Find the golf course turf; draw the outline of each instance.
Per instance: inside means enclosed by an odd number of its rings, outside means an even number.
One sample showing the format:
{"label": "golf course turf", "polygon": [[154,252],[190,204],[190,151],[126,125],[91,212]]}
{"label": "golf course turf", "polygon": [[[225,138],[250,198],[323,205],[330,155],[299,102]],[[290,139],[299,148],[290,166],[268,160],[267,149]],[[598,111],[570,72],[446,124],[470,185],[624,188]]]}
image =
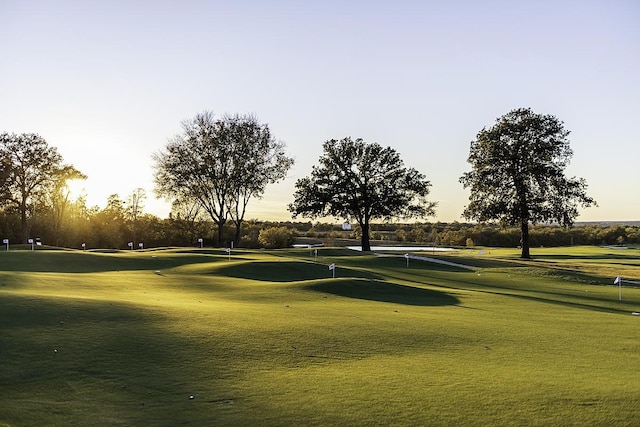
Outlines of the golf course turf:
{"label": "golf course turf", "polygon": [[[304,249],[264,251],[234,250],[230,256],[223,250],[171,248],[139,251],[101,252],[62,250],[14,250],[0,252],[0,426],[259,425],[394,425],[635,426],[640,424],[640,315],[640,288],[612,285],[616,275],[640,282],[640,250],[588,247],[534,249],[531,262],[518,259],[516,250],[487,248],[432,255],[441,259],[476,267],[477,271],[412,259],[407,260],[400,254],[365,254],[338,248],[319,248],[317,258]],[[336,264],[335,275],[328,268],[331,262]]]}

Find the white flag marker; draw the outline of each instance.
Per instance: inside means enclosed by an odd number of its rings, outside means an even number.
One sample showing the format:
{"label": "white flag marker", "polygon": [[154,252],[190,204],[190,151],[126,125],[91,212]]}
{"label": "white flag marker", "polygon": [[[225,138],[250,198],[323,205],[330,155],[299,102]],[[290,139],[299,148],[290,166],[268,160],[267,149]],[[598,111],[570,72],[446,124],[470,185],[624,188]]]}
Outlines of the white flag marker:
{"label": "white flag marker", "polygon": [[621,301],[622,300],[621,291],[622,280],[620,276],[618,275],[614,281],[614,284],[618,284],[619,288],[619,301]]}
{"label": "white flag marker", "polygon": [[330,264],[328,268],[329,268],[329,270],[333,272],[333,278],[335,278],[335,270],[336,266],[335,263],[331,263],[333,264]]}

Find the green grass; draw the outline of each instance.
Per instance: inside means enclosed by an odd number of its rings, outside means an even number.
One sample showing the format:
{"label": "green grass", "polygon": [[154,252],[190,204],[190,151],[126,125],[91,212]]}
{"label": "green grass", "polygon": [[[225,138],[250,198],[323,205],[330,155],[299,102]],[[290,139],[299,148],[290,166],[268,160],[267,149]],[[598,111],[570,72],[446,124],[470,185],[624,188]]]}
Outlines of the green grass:
{"label": "green grass", "polygon": [[[437,256],[481,268],[473,271],[412,260],[408,269],[402,256],[381,257],[328,248],[319,250],[317,262],[307,250],[233,251],[230,262],[225,251],[172,249],[105,253],[48,250],[0,252],[0,426],[169,425],[637,425],[640,418],[640,315],[640,288],[624,288],[620,302],[617,287],[609,285],[621,269],[626,277],[640,279],[640,250],[580,248],[535,249],[533,261],[520,261],[516,250],[465,251]],[[337,263],[335,280],[326,266]]]}

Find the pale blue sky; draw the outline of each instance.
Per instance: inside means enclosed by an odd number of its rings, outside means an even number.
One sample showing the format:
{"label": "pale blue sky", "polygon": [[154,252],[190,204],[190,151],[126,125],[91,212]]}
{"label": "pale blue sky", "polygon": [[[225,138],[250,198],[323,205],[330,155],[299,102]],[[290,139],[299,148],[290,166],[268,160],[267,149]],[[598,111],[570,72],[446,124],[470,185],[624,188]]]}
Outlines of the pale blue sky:
{"label": "pale blue sky", "polygon": [[64,1],[0,0],[0,131],[39,133],[71,163],[90,177],[85,183],[91,205],[104,206],[108,195],[116,192],[124,199],[136,186],[147,189],[146,211],[165,217],[170,205],[153,199],[151,154],[161,149],[180,129],[180,122],[206,109],[218,113],[252,113],[269,125],[274,135],[285,142],[296,163],[285,182],[271,186],[263,200],[250,202],[248,218],[291,219],[286,207],[292,200],[295,180],[309,174],[321,153],[322,141],[350,136],[397,149],[407,165],[422,171],[433,184],[431,198],[439,203],[434,221],[458,221],[469,197],[457,180],[468,169],[469,143],[479,131],[513,108],[530,107],[536,112],[558,116],[569,130],[574,157],[567,174],[584,177],[600,207],[584,210],[578,220],[640,220],[640,134],[640,1],[324,1],[315,3],[291,1]]}

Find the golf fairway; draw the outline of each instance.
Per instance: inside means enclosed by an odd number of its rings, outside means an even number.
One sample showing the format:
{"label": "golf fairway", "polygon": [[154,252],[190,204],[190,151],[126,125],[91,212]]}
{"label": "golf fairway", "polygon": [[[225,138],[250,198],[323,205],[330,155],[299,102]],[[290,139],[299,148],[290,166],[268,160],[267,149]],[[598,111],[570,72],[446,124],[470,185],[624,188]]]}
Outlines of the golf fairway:
{"label": "golf fairway", "polygon": [[[222,250],[169,249],[106,253],[53,250],[0,252],[0,426],[259,425],[559,425],[638,426],[640,414],[640,315],[640,288],[612,286],[616,270],[640,281],[640,252],[578,247],[534,251],[534,261],[522,262],[505,250],[438,255],[442,258],[477,267],[476,271],[414,260],[407,263],[402,254],[380,256],[322,247],[316,259],[306,250],[254,251],[234,250],[230,257]],[[335,279],[327,267],[335,262]]]}

